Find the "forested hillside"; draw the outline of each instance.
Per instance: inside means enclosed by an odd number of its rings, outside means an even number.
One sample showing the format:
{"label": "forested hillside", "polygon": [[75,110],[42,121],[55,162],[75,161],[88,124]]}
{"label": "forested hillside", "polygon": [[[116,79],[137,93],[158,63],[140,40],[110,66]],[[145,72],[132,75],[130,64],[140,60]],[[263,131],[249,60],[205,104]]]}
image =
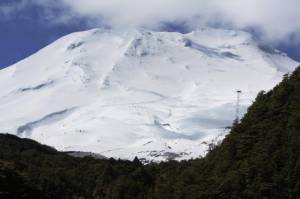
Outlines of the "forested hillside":
{"label": "forested hillside", "polygon": [[74,158],[31,140],[22,139],[9,135],[0,135],[0,198],[6,199],[23,198],[79,198],[130,199],[134,198],[143,199],[186,199],[228,199],[266,199],[270,198],[281,199],[287,198],[292,199],[300,198],[300,67],[291,75],[286,75],[281,83],[268,93],[261,92],[240,123],[234,123],[231,132],[224,140],[222,144],[211,150],[205,158],[180,162],[173,161],[157,164],[142,165],[137,159],[133,162],[116,160],[98,160],[90,158]]}

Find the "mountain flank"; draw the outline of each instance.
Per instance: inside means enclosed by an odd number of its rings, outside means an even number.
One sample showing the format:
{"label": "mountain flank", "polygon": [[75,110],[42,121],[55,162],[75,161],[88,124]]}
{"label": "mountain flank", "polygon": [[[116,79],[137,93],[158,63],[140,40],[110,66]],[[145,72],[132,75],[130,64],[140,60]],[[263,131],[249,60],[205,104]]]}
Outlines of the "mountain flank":
{"label": "mountain flank", "polygon": [[28,139],[21,139],[15,136],[4,134],[0,135],[0,198],[6,199],[23,198],[68,198],[130,199],[134,198],[143,199],[226,199],[295,199],[300,198],[300,67],[290,75],[285,75],[282,82],[269,92],[260,92],[255,101],[241,121],[234,124],[231,131],[220,145],[212,147],[206,157],[192,160],[178,162],[172,161],[143,165],[137,158],[133,161],[126,161],[110,159],[106,160],[94,159],[90,157],[79,158],[73,157],[49,147]]}

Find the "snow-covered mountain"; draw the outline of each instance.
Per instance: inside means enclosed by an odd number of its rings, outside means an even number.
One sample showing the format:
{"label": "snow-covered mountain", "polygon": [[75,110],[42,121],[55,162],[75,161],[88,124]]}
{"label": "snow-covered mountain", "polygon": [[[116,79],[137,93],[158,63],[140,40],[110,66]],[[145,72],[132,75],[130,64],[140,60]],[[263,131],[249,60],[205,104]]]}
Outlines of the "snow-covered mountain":
{"label": "snow-covered mountain", "polygon": [[209,143],[221,140],[226,133],[226,126],[230,126],[235,116],[236,90],[242,90],[241,104],[243,112],[260,90],[268,90],[281,80],[283,74],[293,70],[298,64],[279,51],[271,50],[261,46],[246,32],[206,28],[187,34],[139,30],[122,32],[96,29],[72,34],[64,37],[26,59],[14,65],[0,71],[0,132],[16,134],[22,137],[29,137],[62,150],[71,151],[89,151],[111,157],[131,159],[135,156],[156,161],[172,158],[183,159],[198,157],[206,153]]}

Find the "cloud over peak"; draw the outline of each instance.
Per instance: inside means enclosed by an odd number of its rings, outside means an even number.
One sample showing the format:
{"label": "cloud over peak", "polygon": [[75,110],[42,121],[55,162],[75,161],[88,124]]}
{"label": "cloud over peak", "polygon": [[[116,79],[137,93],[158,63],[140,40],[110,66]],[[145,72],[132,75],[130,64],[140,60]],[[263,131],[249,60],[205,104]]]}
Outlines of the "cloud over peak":
{"label": "cloud over peak", "polygon": [[[248,28],[254,28],[259,29],[264,37],[268,40],[283,40],[293,34],[300,32],[300,14],[299,10],[300,4],[300,0],[201,0],[105,0],[31,0],[12,0],[16,3],[8,5],[0,7],[0,14],[5,15],[15,12],[21,12],[22,8],[34,4],[40,6],[45,10],[44,16],[52,23],[69,23],[79,18],[85,18],[87,22],[92,26],[98,26],[105,25],[114,28],[145,27],[158,29],[162,23],[172,23],[177,22],[184,23],[190,30],[197,29],[203,25],[216,24],[226,27],[243,29]],[[59,12],[55,11],[62,10]]]}

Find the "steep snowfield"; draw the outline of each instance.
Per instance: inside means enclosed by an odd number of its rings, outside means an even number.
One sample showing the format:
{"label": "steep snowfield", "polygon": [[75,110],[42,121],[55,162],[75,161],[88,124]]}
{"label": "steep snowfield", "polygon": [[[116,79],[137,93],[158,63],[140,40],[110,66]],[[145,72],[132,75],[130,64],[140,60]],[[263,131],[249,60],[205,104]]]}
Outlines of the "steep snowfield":
{"label": "steep snowfield", "polygon": [[193,158],[205,155],[209,143],[221,140],[226,133],[226,127],[231,124],[235,116],[236,90],[242,90],[242,111],[244,112],[260,90],[268,90],[281,80],[283,74],[294,69],[299,64],[280,52],[267,50],[256,43],[249,34],[244,32],[205,28],[188,34],[142,31],[113,32],[96,29],[72,34],[62,38],[28,58],[12,66],[0,71],[0,125],[1,131],[32,138],[61,150],[74,151],[88,151],[101,154],[107,157],[126,158],[131,159],[135,156],[149,160],[159,161],[171,158],[182,159]]}

